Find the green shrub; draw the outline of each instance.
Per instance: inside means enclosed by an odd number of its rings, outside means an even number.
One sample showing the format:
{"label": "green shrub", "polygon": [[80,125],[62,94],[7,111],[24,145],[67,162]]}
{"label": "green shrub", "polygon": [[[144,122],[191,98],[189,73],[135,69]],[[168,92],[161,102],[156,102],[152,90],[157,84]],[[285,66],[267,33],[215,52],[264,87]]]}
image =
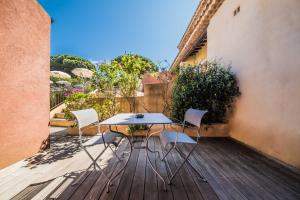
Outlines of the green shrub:
{"label": "green shrub", "polygon": [[139,125],[140,124],[136,125],[129,125],[127,130],[128,130],[129,133],[133,133],[140,130],[147,130],[150,128],[146,125],[141,125],[143,124]]}
{"label": "green shrub", "polygon": [[207,62],[207,63],[195,66],[184,67],[180,69],[174,83],[172,94],[172,117],[183,120],[185,111],[189,108],[192,108],[204,110],[209,110],[208,114],[203,119],[203,123],[212,123],[227,122],[226,116],[229,110],[230,112],[234,99],[241,94],[240,93],[237,80],[230,67],[225,67],[216,62]]}
{"label": "green shrub", "polygon": [[95,109],[98,114],[99,118],[101,121],[106,119],[118,113],[120,108],[118,103],[115,102],[114,99],[110,98],[100,98],[95,95],[91,94],[85,94],[80,92],[76,92],[65,98],[67,99],[65,101],[66,106],[65,111],[64,109],[66,119],[74,119],[73,115],[69,111],[78,110],[91,108]]}

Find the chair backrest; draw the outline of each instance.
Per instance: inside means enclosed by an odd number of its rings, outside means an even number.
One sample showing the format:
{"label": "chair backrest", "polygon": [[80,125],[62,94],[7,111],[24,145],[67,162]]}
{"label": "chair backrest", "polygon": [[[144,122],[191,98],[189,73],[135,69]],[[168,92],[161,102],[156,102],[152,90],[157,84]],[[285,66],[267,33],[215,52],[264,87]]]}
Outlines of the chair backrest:
{"label": "chair backrest", "polygon": [[79,129],[80,129],[87,126],[91,124],[99,121],[98,115],[96,111],[93,109],[86,109],[82,110],[72,111],[70,112],[76,117]]}
{"label": "chair backrest", "polygon": [[199,129],[200,127],[202,118],[207,111],[205,110],[200,110],[189,108],[191,109],[189,109],[185,112],[184,121],[194,125],[198,127]]}

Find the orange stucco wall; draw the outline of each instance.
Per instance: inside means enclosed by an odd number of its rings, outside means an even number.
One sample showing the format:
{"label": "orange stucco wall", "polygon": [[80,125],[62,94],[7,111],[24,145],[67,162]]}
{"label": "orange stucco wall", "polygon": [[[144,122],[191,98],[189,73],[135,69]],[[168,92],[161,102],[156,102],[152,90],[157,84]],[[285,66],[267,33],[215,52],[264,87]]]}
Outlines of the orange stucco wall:
{"label": "orange stucco wall", "polygon": [[25,158],[37,152],[42,142],[49,134],[48,126],[49,114],[49,73],[50,41],[50,18],[35,0],[0,0],[0,169],[17,161]]}
{"label": "orange stucco wall", "polygon": [[[253,0],[249,1],[239,0],[225,0],[210,22],[207,32],[208,34],[208,59],[221,58],[225,62],[232,63],[232,69],[237,75],[239,81],[242,94],[237,103],[235,113],[231,120],[230,136],[284,162],[294,166],[300,168],[300,55],[300,0],[290,0],[278,1],[270,0]],[[240,5],[240,11],[235,17],[233,14],[234,10]]]}

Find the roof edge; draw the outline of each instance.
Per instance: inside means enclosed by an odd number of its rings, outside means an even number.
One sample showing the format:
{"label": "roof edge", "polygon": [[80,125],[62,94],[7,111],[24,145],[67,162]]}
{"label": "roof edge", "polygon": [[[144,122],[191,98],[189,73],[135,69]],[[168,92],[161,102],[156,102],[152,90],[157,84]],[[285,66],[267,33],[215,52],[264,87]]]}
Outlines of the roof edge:
{"label": "roof edge", "polygon": [[179,51],[172,64],[171,67],[172,68],[179,65],[189,51],[193,49],[198,37],[200,37],[206,30],[210,20],[214,15],[223,2],[225,0],[202,0],[199,4],[182,38],[178,46]]}

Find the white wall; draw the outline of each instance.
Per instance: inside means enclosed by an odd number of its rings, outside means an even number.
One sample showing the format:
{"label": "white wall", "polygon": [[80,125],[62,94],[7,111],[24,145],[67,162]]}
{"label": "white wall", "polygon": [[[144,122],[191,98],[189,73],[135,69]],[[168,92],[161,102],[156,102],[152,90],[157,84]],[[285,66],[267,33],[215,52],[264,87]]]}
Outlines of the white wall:
{"label": "white wall", "polygon": [[[231,120],[230,136],[234,138],[254,147],[259,150],[287,163],[300,168],[300,55],[300,0],[225,0],[211,21],[208,30],[208,59],[222,58],[223,62],[232,64],[233,70],[239,78],[242,95],[236,105],[236,111]],[[235,17],[232,12],[240,5],[240,11]]]}

